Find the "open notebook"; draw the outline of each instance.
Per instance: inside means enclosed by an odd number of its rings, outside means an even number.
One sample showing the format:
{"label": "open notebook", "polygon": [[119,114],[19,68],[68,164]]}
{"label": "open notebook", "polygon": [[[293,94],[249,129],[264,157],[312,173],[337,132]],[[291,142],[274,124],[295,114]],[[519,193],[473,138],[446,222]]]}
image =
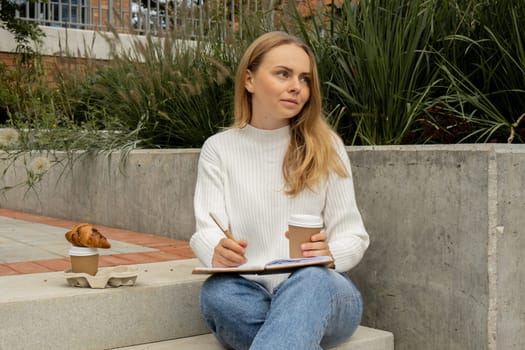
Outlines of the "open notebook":
{"label": "open notebook", "polygon": [[245,264],[238,267],[227,268],[223,267],[195,267],[191,273],[195,274],[233,273],[246,274],[260,274],[283,273],[290,272],[301,267],[321,265],[322,266],[328,266],[333,263],[333,259],[329,256],[317,256],[319,257],[301,258],[277,259],[269,262],[264,265],[253,265]]}

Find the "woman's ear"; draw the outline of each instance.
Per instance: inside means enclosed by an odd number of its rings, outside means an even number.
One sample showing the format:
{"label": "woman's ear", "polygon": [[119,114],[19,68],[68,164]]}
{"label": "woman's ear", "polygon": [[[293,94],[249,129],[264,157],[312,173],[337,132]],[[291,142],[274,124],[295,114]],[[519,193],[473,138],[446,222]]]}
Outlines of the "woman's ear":
{"label": "woman's ear", "polygon": [[251,93],[253,93],[255,89],[253,84],[254,82],[254,78],[252,72],[248,69],[246,72],[245,79],[245,83],[244,85],[247,91]]}

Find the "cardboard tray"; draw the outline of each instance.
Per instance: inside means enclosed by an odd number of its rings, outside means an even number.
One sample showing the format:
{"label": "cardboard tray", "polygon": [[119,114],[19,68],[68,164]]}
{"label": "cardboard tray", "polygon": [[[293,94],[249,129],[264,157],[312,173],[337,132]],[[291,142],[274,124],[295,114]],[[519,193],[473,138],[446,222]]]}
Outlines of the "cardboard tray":
{"label": "cardboard tray", "polygon": [[64,275],[69,285],[75,287],[92,288],[96,288],[100,289],[108,287],[133,286],[138,276],[138,267],[134,265],[126,265],[124,266],[120,266],[100,268],[95,276],[85,273],[74,273],[70,270],[65,270]]}

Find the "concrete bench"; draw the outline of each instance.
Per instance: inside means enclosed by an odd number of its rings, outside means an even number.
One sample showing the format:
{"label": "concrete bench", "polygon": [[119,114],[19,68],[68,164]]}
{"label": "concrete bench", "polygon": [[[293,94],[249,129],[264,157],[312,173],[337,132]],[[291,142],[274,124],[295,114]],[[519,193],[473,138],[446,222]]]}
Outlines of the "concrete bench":
{"label": "concrete bench", "polygon": [[[135,285],[101,289],[69,287],[63,272],[54,272],[0,277],[0,349],[19,350],[31,349],[52,350],[94,350],[126,348],[135,349],[219,349],[218,344],[209,332],[200,316],[198,294],[206,275],[192,275],[191,270],[200,263],[195,259],[190,259],[138,265],[139,271]],[[392,350],[393,337],[390,333],[361,327],[354,337],[336,349],[369,350]]]}
{"label": "concrete bench", "polygon": [[[352,337],[346,342],[330,350],[394,350],[394,341],[392,333],[362,326],[360,326]],[[190,337],[167,341],[121,348],[118,350],[171,350],[175,349],[180,350],[225,350],[216,340],[214,336],[210,334],[203,335]]]}

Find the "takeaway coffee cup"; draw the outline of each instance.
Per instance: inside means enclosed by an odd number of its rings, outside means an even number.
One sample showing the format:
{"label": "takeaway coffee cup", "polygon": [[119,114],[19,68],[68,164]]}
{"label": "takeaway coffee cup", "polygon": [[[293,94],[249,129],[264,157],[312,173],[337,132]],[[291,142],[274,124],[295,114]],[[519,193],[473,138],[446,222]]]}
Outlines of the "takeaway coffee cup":
{"label": "takeaway coffee cup", "polygon": [[85,273],[95,276],[98,270],[99,254],[97,248],[92,248],[72,246],[69,251],[69,254],[72,268],[72,272],[77,273]]}
{"label": "takeaway coffee cup", "polygon": [[303,258],[301,247],[301,244],[311,241],[311,236],[314,234],[319,233],[324,224],[321,217],[312,215],[302,214],[296,214],[290,216],[288,220],[289,255],[290,258]]}

